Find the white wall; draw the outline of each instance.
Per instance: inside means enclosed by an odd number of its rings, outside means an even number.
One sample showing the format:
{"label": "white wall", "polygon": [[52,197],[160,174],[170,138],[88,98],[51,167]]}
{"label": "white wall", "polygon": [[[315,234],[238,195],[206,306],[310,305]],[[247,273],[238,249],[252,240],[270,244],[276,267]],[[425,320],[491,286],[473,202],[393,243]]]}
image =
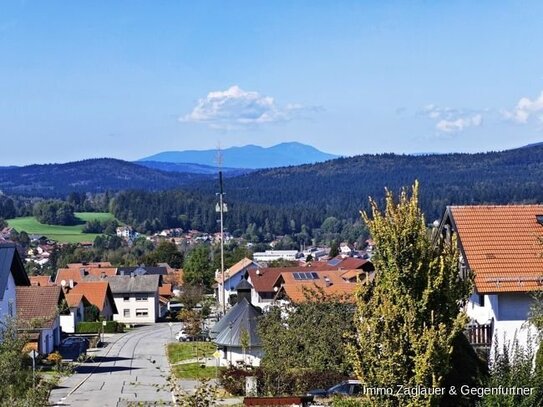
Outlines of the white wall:
{"label": "white wall", "polygon": [[236,365],[239,362],[243,362],[254,367],[260,366],[260,363],[263,356],[263,352],[261,348],[253,348],[247,349],[244,356],[242,348],[234,347],[228,347],[225,353],[224,348],[220,350],[221,355],[219,361],[219,365],[222,366]]}
{"label": "white wall", "polygon": [[485,295],[484,306],[479,306],[479,296],[474,294],[470,298],[466,308],[466,314],[480,324],[487,324],[493,319],[494,326],[493,337],[493,342],[491,350],[491,359],[495,349],[495,342],[497,339],[498,345],[500,351],[505,343],[510,350],[514,341],[517,340],[519,345],[526,348],[530,339],[533,341],[536,331],[534,327],[527,322],[533,299],[529,293],[499,293],[501,294]]}
{"label": "white wall", "polygon": [[83,303],[79,303],[79,307],[70,308],[70,315],[60,315],[60,324],[62,332],[69,333],[75,333],[75,327],[78,323],[82,321],[84,317],[84,307]]}
{"label": "white wall", "polygon": [[11,317],[16,317],[16,289],[15,282],[11,273],[10,272],[8,279],[5,292],[3,294],[3,298],[0,302],[0,321],[4,320]]}
{"label": "white wall", "polygon": [[[147,293],[143,294],[115,294],[114,299],[118,314],[114,314],[114,320],[124,323],[136,324],[151,323],[155,323],[159,312],[158,293],[153,294],[151,293]],[[147,310],[147,316],[139,316],[138,313],[143,310]],[[147,297],[147,300],[136,300],[136,297]],[[125,310],[128,310],[129,316],[125,316]],[[124,297],[128,297],[128,300],[125,300]]]}

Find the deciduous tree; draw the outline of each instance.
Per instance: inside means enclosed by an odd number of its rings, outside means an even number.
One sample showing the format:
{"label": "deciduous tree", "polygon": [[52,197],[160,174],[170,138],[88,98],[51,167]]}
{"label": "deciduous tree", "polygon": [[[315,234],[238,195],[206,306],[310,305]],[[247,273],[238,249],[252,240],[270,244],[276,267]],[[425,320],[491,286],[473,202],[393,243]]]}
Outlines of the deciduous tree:
{"label": "deciduous tree", "polygon": [[[357,299],[357,310],[355,320],[357,333],[350,347],[353,365],[357,376],[366,386],[396,389],[397,384],[412,388],[419,386],[429,388],[441,386],[452,365],[451,358],[454,340],[464,329],[466,317],[459,309],[467,299],[471,288],[471,279],[460,280],[458,270],[458,253],[455,239],[434,244],[429,236],[425,221],[418,202],[418,183],[414,183],[411,196],[404,188],[396,202],[391,191],[386,192],[386,205],[383,211],[370,199],[372,214],[362,213],[376,246],[376,251],[372,260],[377,271],[372,283],[360,287]],[[437,406],[441,400],[439,396],[404,396],[395,394],[369,397],[374,406]]]}

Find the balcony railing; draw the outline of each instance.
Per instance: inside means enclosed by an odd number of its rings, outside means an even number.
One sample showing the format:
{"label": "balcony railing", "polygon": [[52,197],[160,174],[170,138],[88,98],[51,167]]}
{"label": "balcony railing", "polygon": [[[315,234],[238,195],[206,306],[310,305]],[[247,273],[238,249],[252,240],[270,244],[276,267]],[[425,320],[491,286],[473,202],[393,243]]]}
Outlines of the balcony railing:
{"label": "balcony railing", "polygon": [[465,333],[470,343],[475,347],[490,347],[492,342],[493,332],[493,324],[492,322],[488,324],[470,324],[465,328]]}

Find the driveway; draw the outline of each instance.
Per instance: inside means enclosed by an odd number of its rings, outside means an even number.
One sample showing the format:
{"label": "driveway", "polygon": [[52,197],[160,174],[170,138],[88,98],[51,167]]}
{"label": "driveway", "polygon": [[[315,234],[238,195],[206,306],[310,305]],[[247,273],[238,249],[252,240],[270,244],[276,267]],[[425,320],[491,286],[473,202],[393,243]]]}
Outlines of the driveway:
{"label": "driveway", "polygon": [[[93,363],[85,363],[78,367],[76,373],[71,376],[61,380],[57,388],[52,391],[50,398],[50,403],[55,406],[102,406],[107,407],[137,405],[172,405],[172,396],[166,380],[169,375],[169,367],[165,351],[165,346],[170,340],[170,327],[165,322],[149,326],[139,327],[127,333],[108,336],[106,340],[107,346],[97,351]],[[172,329],[174,333],[180,329],[180,324],[175,323]]]}

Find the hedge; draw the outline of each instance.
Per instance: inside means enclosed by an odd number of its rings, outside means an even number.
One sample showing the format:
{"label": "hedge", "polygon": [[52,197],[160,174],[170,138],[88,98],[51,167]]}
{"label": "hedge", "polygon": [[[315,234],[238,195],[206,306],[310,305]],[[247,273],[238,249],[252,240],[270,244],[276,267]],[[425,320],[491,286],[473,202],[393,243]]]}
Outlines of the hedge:
{"label": "hedge", "polygon": [[103,326],[101,321],[96,322],[81,322],[76,325],[76,333],[88,334],[93,333],[101,333],[103,328],[103,333],[120,333],[124,332],[124,324],[120,323],[116,321],[107,321],[105,326]]}

